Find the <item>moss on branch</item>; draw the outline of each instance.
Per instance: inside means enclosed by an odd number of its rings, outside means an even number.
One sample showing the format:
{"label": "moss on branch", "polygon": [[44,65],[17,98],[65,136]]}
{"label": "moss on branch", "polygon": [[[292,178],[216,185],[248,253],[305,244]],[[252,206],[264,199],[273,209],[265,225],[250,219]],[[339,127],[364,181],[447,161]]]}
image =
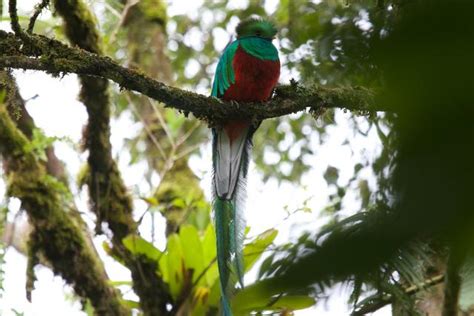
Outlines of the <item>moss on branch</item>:
{"label": "moss on branch", "polygon": [[114,81],[122,88],[138,92],[163,103],[168,107],[172,107],[185,113],[191,113],[198,118],[205,120],[212,124],[222,122],[230,119],[243,118],[259,120],[281,116],[309,109],[316,111],[321,108],[342,108],[352,111],[384,111],[389,109],[376,103],[372,94],[369,90],[361,88],[345,87],[332,88],[317,86],[304,88],[296,84],[286,85],[279,87],[276,92],[276,97],[263,105],[259,103],[250,103],[240,104],[233,102],[225,102],[216,98],[208,97],[166,85],[147,76],[138,71],[122,67],[108,57],[104,57],[76,48],[69,47],[58,41],[37,35],[31,37],[31,42],[36,48],[31,52],[21,51],[21,40],[11,33],[0,32],[0,67],[40,70],[55,75],[70,73],[74,73],[82,75],[96,76]]}
{"label": "moss on branch", "polygon": [[[92,208],[97,216],[97,226],[100,231],[101,222],[106,222],[114,233],[114,237],[120,243],[122,238],[135,231],[136,225],[133,219],[133,214],[132,204],[111,154],[110,133],[109,123],[110,119],[110,112],[108,88],[108,81],[102,78],[79,75],[81,84],[80,99],[85,106],[88,113],[88,121],[84,135],[84,146],[89,151],[88,162],[89,168],[88,185]],[[87,51],[99,54],[101,53],[99,37],[93,16],[85,4],[79,0],[55,0],[54,6],[58,14],[63,18],[65,32],[71,43]]]}
{"label": "moss on branch", "polygon": [[[132,275],[134,290],[140,298],[140,304],[145,315],[163,315],[166,311],[166,306],[169,302],[169,295],[162,280],[156,273],[156,263],[133,256],[122,244],[122,239],[128,235],[136,232],[137,225],[133,218],[132,200],[127,191],[111,152],[110,133],[110,99],[108,91],[108,81],[104,78],[88,76],[81,73],[79,77],[81,84],[80,99],[86,107],[88,114],[88,121],[84,135],[85,149],[89,150],[88,163],[89,172],[87,181],[92,208],[97,216],[99,229],[102,222],[106,222],[113,233],[112,243],[114,247],[113,251],[119,256],[130,270]],[[64,20],[65,33],[71,43],[98,57],[102,53],[100,38],[93,15],[82,0],[55,0],[54,4],[56,11]]]}
{"label": "moss on branch", "polygon": [[26,150],[29,141],[17,128],[9,116],[5,107],[0,106],[0,153],[7,162],[9,170],[7,180],[8,194],[20,199],[34,229],[32,236],[35,245],[50,263],[54,271],[65,279],[67,283],[71,284],[78,295],[89,298],[98,315],[128,315],[129,311],[121,305],[118,292],[107,283],[107,276],[90,248],[81,229],[74,221],[70,220],[70,214],[66,211],[70,202],[64,194],[63,184],[48,174],[43,165],[39,162],[31,151]]}

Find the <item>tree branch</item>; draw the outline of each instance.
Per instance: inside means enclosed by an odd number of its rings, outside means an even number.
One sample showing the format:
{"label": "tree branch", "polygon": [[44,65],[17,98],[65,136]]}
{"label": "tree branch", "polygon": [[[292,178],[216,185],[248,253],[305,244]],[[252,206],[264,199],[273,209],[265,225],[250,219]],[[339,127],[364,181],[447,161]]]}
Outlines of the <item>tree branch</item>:
{"label": "tree branch", "polygon": [[9,0],[9,12],[11,23],[11,27],[15,34],[21,35],[23,31],[22,30],[19,24],[19,21],[17,13],[17,5],[16,0]]}
{"label": "tree branch", "polygon": [[[393,298],[391,295],[387,295],[380,298],[369,304],[365,305],[361,308],[353,312],[350,316],[359,316],[368,314],[373,313],[378,310],[387,305],[393,303]],[[438,275],[424,281],[423,283],[414,285],[406,288],[404,293],[408,295],[413,295],[417,293],[422,290],[425,290],[430,287],[437,285],[441,283],[445,280],[445,275]]]}
{"label": "tree branch", "polygon": [[[131,272],[133,281],[133,288],[140,299],[140,304],[145,315],[161,315],[166,314],[166,305],[170,303],[169,294],[163,281],[156,273],[157,263],[138,257],[133,256],[122,244],[122,239],[128,235],[136,233],[137,224],[133,218],[133,211],[132,200],[121,177],[120,173],[112,156],[110,138],[110,99],[108,91],[108,81],[103,78],[80,75],[79,77],[81,84],[80,99],[85,106],[89,116],[84,136],[85,147],[89,151],[88,162],[89,169],[88,182],[89,194],[92,208],[97,216],[97,227],[100,231],[101,222],[106,222],[113,233],[112,243],[114,247],[113,251],[119,255]],[[65,33],[72,44],[92,53],[101,55],[101,41],[92,14],[86,4],[81,0],[54,0],[54,4],[56,11],[64,20]]]}
{"label": "tree branch", "polygon": [[[109,301],[119,301],[121,297],[113,287],[107,284],[112,297],[97,297],[97,293],[93,289],[86,286],[81,290],[77,290],[80,286],[74,284],[84,277],[74,271],[83,271],[89,267],[80,267],[81,263],[90,264],[90,259],[98,269],[91,269],[92,278],[102,282],[107,283],[108,279],[103,265],[100,260],[90,236],[88,228],[74,203],[70,201],[67,206],[67,218],[63,219],[74,224],[77,228],[77,234],[82,234],[85,241],[83,245],[84,249],[78,248],[77,253],[60,259],[66,263],[59,268],[54,263],[51,257],[40,257],[40,263],[49,267],[57,274],[63,275],[70,275],[71,279],[66,279],[75,289],[77,294],[89,299],[97,311],[107,310],[111,313],[118,310],[108,308]],[[6,92],[5,104],[11,117],[16,117],[14,122],[19,131],[30,141],[33,137],[33,132],[36,127],[32,118],[26,110],[25,103],[19,92],[12,74],[5,71],[0,71],[0,89]],[[32,253],[26,249],[36,249],[43,254],[42,243],[38,244],[33,238],[27,238],[32,231],[39,235],[38,231],[42,231],[45,227],[32,217],[21,230],[22,237],[15,237],[15,223],[11,224],[6,231],[13,238],[23,238],[22,240],[10,241],[17,250],[28,256],[36,257],[38,253]],[[47,161],[39,161],[38,164],[45,169],[46,173],[63,183],[68,195],[69,191],[67,180],[62,163],[55,155],[53,147],[45,148]],[[18,172],[15,168],[15,163],[8,163],[9,157],[4,155],[4,162],[3,166],[7,175]],[[55,235],[51,235],[48,243],[55,245],[64,241],[62,240],[54,240]],[[29,266],[30,270],[27,272],[29,281],[33,280],[33,266]],[[88,253],[90,257],[82,261],[75,258],[81,257],[81,253]],[[52,225],[55,221],[51,220],[49,230],[56,230],[63,229]],[[34,263],[33,258],[29,258],[29,263]],[[28,288],[31,292],[33,283]],[[26,245],[27,240],[32,245]],[[63,269],[73,269],[67,272]],[[26,208],[29,218],[30,214]],[[61,226],[65,224],[60,221]]]}
{"label": "tree branch", "polygon": [[31,239],[52,265],[54,272],[62,276],[67,283],[71,284],[78,295],[89,298],[98,314],[123,315],[128,315],[129,311],[121,305],[118,292],[108,284],[108,280],[105,272],[87,243],[83,233],[76,223],[70,219],[71,214],[64,211],[68,206],[67,196],[61,183],[47,174],[44,167],[37,159],[32,152],[27,150],[28,140],[17,128],[10,118],[4,106],[0,106],[0,153],[7,162],[8,166],[8,194],[19,198],[34,228]]}
{"label": "tree branch", "polygon": [[372,92],[364,88],[344,87],[332,88],[316,86],[304,88],[296,84],[282,86],[276,89],[276,97],[264,104],[258,103],[250,103],[240,104],[233,102],[226,102],[213,97],[208,97],[166,85],[149,77],[135,70],[124,68],[108,57],[104,57],[76,48],[69,47],[58,41],[41,36],[35,35],[30,37],[29,42],[36,48],[29,51],[21,49],[21,40],[13,34],[0,31],[0,67],[39,70],[55,75],[70,73],[102,77],[116,82],[121,88],[136,91],[163,103],[167,106],[188,113],[214,124],[232,119],[244,119],[261,120],[285,115],[309,109],[316,111],[323,108],[342,108],[353,111],[385,111],[390,109],[376,104]]}
{"label": "tree branch", "polygon": [[42,0],[40,3],[35,6],[35,9],[33,14],[30,19],[27,30],[27,31],[30,35],[33,31],[35,24],[36,21],[42,10],[48,6],[49,2],[49,0]]}

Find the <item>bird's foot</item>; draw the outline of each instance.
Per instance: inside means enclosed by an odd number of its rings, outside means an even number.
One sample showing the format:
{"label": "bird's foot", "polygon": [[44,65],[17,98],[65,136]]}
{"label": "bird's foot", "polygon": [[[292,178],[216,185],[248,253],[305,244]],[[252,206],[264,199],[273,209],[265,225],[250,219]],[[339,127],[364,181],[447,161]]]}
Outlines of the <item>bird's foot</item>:
{"label": "bird's foot", "polygon": [[234,100],[230,100],[230,102],[232,105],[233,106],[237,108],[240,108],[240,103]]}

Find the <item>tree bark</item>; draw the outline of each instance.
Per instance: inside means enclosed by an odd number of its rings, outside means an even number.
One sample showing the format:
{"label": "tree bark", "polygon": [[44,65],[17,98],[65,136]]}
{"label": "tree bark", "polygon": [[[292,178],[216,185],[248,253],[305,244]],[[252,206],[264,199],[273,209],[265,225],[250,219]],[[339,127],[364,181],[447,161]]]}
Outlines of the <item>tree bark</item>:
{"label": "tree bark", "polygon": [[205,121],[212,125],[217,125],[230,119],[250,119],[258,121],[290,114],[308,109],[315,113],[322,108],[341,108],[366,114],[375,111],[390,111],[391,109],[375,102],[374,92],[361,87],[330,87],[314,86],[305,88],[295,83],[278,87],[275,92],[275,97],[263,105],[259,103],[249,103],[241,104],[233,102],[225,102],[217,98],[204,96],[167,85],[151,78],[138,71],[122,67],[109,58],[67,46],[58,41],[40,36],[34,35],[28,37],[29,51],[23,47],[21,38],[11,33],[0,31],[0,67],[39,70],[55,75],[74,73],[81,75],[95,76],[111,80],[119,84],[121,88],[135,91],[161,102],[186,114],[191,113],[197,118]]}
{"label": "tree bark", "polygon": [[[39,254],[44,254],[46,261],[39,261],[52,269],[55,273],[65,277],[66,281],[73,286],[77,294],[90,300],[98,313],[116,313],[120,315],[127,314],[128,310],[120,304],[120,293],[108,284],[108,278],[90,237],[88,229],[72,200],[68,202],[67,212],[60,210],[68,215],[58,222],[52,220],[48,229],[58,231],[62,229],[61,225],[75,227],[70,233],[77,233],[76,238],[84,241],[83,248],[78,248],[73,254],[60,259],[65,265],[59,265],[54,262],[55,258],[45,252],[44,245],[36,240],[28,238],[32,231],[35,236],[45,237],[37,231],[44,229],[44,225],[39,223],[32,214],[33,210],[25,208],[30,219],[29,223],[22,227],[21,236],[15,236],[14,231],[15,222],[7,227],[6,233],[11,234],[13,246],[25,255],[29,255],[27,248],[37,248],[39,253],[30,253],[37,258]],[[21,97],[12,75],[5,71],[0,71],[0,89],[5,90],[7,96],[5,100],[10,116],[17,118],[15,123],[20,133],[31,139],[35,128],[34,122],[26,109],[24,101]],[[62,187],[69,193],[67,181],[62,162],[55,156],[53,146],[46,148],[47,160],[43,163],[38,162],[38,168],[43,168],[46,173],[56,178],[62,185],[58,183],[58,187],[50,189],[57,190]],[[85,268],[92,263],[92,268],[90,272],[89,279],[96,279],[99,285],[97,289],[93,288],[91,283],[77,284],[82,280],[87,277],[80,275],[80,270]],[[21,176],[8,155],[3,155],[4,161],[4,167],[7,175]],[[48,237],[48,242],[54,245],[61,244],[66,241],[59,239],[54,234]],[[28,275],[34,277],[32,267]],[[29,242],[37,245],[32,247],[28,246]],[[71,271],[66,271],[66,267],[72,267]],[[27,203],[22,199],[22,207]],[[60,206],[55,205],[59,212]],[[42,198],[39,194],[36,198]],[[79,267],[82,263],[85,266]],[[33,262],[33,258],[28,259]],[[79,266],[74,268],[75,264]]]}
{"label": "tree bark", "polygon": [[[163,281],[156,273],[157,263],[142,257],[135,257],[123,246],[122,239],[128,235],[137,233],[137,224],[133,218],[132,199],[127,191],[115,162],[112,157],[110,139],[110,100],[108,90],[108,83],[106,79],[81,75],[79,78],[82,86],[80,94],[80,98],[86,107],[89,117],[84,136],[85,147],[89,152],[88,162],[89,170],[87,180],[92,208],[97,217],[97,231],[101,232],[101,223],[107,223],[113,234],[112,242],[114,251],[122,258],[132,273],[133,287],[140,299],[140,304],[145,315],[163,315],[167,313],[167,305],[170,301],[168,292]],[[57,0],[53,3],[57,12],[63,19],[66,34],[71,43],[87,51],[100,55],[102,52],[100,39],[92,14],[84,3],[80,0]]]}
{"label": "tree bark", "polygon": [[[186,145],[191,146],[189,140],[179,144],[179,139],[188,133],[192,133],[189,138],[193,144],[200,143],[204,140],[206,131],[201,127],[196,128],[196,120],[188,120],[184,123],[176,137],[170,135],[165,118],[165,109],[156,107],[146,96],[132,96],[131,98],[138,113],[139,118],[145,126],[147,144],[146,155],[149,164],[161,177],[160,182],[155,191],[155,196],[158,202],[162,207],[161,211],[167,221],[166,236],[179,230],[179,226],[185,222],[190,212],[197,211],[189,207],[178,207],[171,202],[183,196],[190,197],[195,201],[204,199],[204,194],[201,189],[197,178],[187,164],[189,153],[178,158],[178,148],[180,152],[186,151]],[[123,25],[127,33],[127,45],[129,54],[128,61],[131,66],[141,70],[148,76],[169,85],[173,82],[170,60],[165,53],[167,44],[166,25],[167,18],[166,3],[161,0],[156,0],[146,6],[139,2],[132,5],[130,3],[125,7],[129,9],[125,15]],[[160,152],[160,150],[164,152],[164,157]],[[178,181],[185,178],[185,181]]]}
{"label": "tree bark", "polygon": [[3,105],[0,109],[0,153],[8,166],[8,194],[19,198],[28,216],[33,229],[30,238],[30,248],[40,251],[50,263],[55,273],[61,275],[67,283],[71,284],[77,294],[90,300],[98,315],[128,315],[128,310],[121,305],[118,291],[109,285],[107,276],[102,265],[89,245],[83,232],[76,222],[71,220],[70,212],[65,211],[70,204],[65,193],[65,186],[52,177],[48,175],[45,168],[31,152],[27,151],[28,140],[16,127]]}

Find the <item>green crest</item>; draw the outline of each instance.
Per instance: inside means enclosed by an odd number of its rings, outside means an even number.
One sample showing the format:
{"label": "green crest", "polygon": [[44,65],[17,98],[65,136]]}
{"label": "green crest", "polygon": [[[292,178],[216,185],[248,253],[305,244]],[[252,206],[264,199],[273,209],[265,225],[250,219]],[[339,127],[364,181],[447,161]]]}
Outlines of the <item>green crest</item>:
{"label": "green crest", "polygon": [[276,27],[270,22],[266,20],[259,18],[250,18],[240,22],[236,28],[237,38],[247,37],[252,36],[260,37],[270,39],[274,38],[277,32]]}

